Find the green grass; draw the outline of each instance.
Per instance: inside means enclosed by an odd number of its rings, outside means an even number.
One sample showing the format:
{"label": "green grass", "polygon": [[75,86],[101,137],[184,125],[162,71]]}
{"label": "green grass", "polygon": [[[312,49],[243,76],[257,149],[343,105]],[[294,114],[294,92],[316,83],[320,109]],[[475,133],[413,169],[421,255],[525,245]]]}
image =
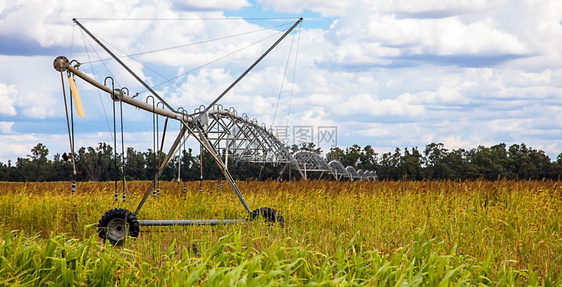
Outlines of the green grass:
{"label": "green grass", "polygon": [[[97,238],[95,225],[103,213],[112,208],[120,207],[134,210],[149,182],[134,182],[129,184],[133,203],[115,203],[113,197],[113,183],[79,183],[75,194],[70,194],[70,183],[51,183],[31,184],[1,183],[0,188],[0,230],[5,236],[0,245],[0,285],[96,285],[143,286],[152,284],[158,286],[213,285],[342,285],[369,284],[379,286],[514,286],[562,286],[562,239],[560,222],[562,218],[562,188],[558,182],[510,181],[486,182],[341,182],[310,181],[306,182],[241,182],[240,187],[251,208],[266,206],[279,210],[286,220],[285,229],[258,222],[228,226],[142,227],[139,238],[128,241],[120,248],[105,245]],[[245,218],[246,214],[235,195],[226,187],[217,192],[216,182],[204,182],[204,193],[198,193],[198,183],[189,183],[186,195],[175,183],[162,182],[160,198],[149,198],[139,215],[140,219],[180,219]]]}

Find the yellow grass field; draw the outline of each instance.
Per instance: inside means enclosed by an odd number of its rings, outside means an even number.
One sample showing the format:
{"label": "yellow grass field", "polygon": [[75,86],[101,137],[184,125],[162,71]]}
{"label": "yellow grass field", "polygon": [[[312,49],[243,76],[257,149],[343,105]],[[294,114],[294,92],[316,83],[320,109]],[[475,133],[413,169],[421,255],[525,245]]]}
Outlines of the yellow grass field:
{"label": "yellow grass field", "polygon": [[[114,182],[77,183],[76,193],[72,194],[69,183],[0,183],[0,230],[4,236],[0,246],[0,285],[97,284],[132,286],[153,284],[157,286],[196,284],[262,285],[273,284],[299,285],[316,283],[323,285],[429,286],[500,285],[562,286],[562,184],[555,181],[386,182],[382,181],[358,182],[310,181],[288,182],[251,182],[240,182],[239,186],[251,208],[270,207],[279,211],[286,221],[284,228],[259,222],[213,226],[142,227],[138,239],[129,238],[120,248],[105,244],[97,238],[96,223],[107,210],[119,207],[134,211],[150,182],[133,182],[126,184],[129,191],[127,203],[121,201],[122,186],[119,182],[119,202],[114,201]],[[187,182],[187,193],[175,182],[160,182],[160,197],[150,197],[138,215],[138,219],[244,219],[248,215],[228,185],[217,191],[217,181],[204,181],[202,193],[197,182]]]}

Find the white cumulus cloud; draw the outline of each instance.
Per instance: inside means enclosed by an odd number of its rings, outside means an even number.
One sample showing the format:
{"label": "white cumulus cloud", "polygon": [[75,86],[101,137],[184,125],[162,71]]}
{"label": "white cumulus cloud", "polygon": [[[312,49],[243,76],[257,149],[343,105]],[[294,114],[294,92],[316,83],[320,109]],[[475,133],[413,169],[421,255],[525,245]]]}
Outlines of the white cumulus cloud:
{"label": "white cumulus cloud", "polygon": [[3,83],[0,83],[0,102],[2,103],[0,106],[0,115],[15,116],[17,113],[15,106],[15,100],[17,97],[17,90],[14,85],[7,85]]}

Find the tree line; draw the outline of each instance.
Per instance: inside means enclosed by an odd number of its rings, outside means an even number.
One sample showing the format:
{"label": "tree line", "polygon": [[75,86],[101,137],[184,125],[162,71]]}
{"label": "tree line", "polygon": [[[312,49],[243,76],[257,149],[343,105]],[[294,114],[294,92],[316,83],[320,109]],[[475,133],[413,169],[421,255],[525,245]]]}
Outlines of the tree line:
{"label": "tree line", "polygon": [[[430,143],[422,151],[416,147],[400,149],[396,148],[394,152],[378,153],[369,145],[362,147],[356,145],[343,149],[336,146],[326,153],[326,161],[338,160],[345,166],[352,166],[356,169],[375,171],[379,180],[469,180],[480,179],[493,180],[504,179],[559,180],[562,174],[562,152],[554,162],[542,151],[528,147],[524,144],[514,144],[508,147],[504,142],[490,147],[480,146],[469,150],[459,149],[447,150],[442,143]],[[129,147],[124,154],[116,153],[111,145],[102,142],[95,147],[81,148],[74,154],[77,173],[74,177],[72,162],[67,154],[55,154],[50,160],[48,147],[40,143],[31,149],[31,153],[26,157],[17,158],[16,165],[0,163],[0,181],[23,181],[108,181],[125,179],[129,180],[152,180],[165,154],[152,151],[140,152]],[[208,152],[203,151],[198,155],[194,155],[192,149],[181,151],[182,155],[173,156],[160,178],[162,180],[180,179],[186,181],[223,179],[222,173]],[[254,179],[258,180],[271,179],[279,179],[288,180],[299,179],[299,173],[283,165],[238,162],[231,159],[228,167],[234,178],[239,180]],[[291,151],[305,150],[322,154],[322,150],[310,143],[290,146]],[[330,179],[329,173],[320,174],[316,177]]]}
{"label": "tree line", "polygon": [[371,146],[361,147],[357,145],[344,149],[332,148],[326,156],[330,159],[339,159],[344,166],[352,166],[366,170],[376,170],[379,179],[396,180],[400,179],[421,180],[465,180],[484,179],[488,180],[507,179],[524,179],[539,180],[546,179],[559,180],[562,174],[562,153],[557,156],[557,161],[551,161],[544,151],[538,150],[528,147],[524,144],[514,144],[508,147],[504,142],[490,147],[480,146],[469,150],[461,149],[447,150],[442,143],[430,143],[422,151],[416,147],[403,149],[396,148],[394,152],[389,152],[378,155]]}

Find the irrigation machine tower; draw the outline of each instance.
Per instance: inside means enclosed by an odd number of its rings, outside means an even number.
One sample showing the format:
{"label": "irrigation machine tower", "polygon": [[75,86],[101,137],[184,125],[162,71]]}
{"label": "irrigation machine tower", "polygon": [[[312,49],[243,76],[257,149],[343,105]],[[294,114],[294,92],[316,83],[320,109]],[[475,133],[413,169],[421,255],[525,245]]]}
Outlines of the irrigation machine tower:
{"label": "irrigation machine tower", "polygon": [[[115,89],[97,81],[78,69],[81,64],[75,60],[71,61],[66,57],[60,56],[55,59],[53,65],[56,71],[60,72],[64,90],[64,73],[66,72],[69,79],[71,93],[78,94],[72,75],[78,77],[109,95],[113,101],[127,104],[142,110],[162,116],[168,119],[175,120],[181,123],[181,129],[172,144],[165,158],[161,162],[151,183],[134,211],[119,208],[107,211],[101,218],[98,225],[98,232],[101,238],[115,244],[121,243],[127,236],[138,237],[141,226],[198,225],[211,225],[241,223],[247,221],[243,219],[211,220],[207,219],[157,220],[137,219],[137,215],[150,195],[155,189],[157,180],[182,144],[189,137],[195,138],[212,157],[229,183],[234,193],[248,214],[247,220],[262,218],[267,222],[283,225],[284,219],[275,209],[263,207],[252,210],[245,199],[227,167],[228,155],[249,161],[285,163],[292,164],[295,160],[284,145],[269,131],[264,126],[260,126],[256,120],[251,120],[244,114],[240,115],[232,108],[224,110],[218,102],[237,84],[292,31],[303,21],[301,17],[286,31],[251,65],[215,99],[206,107],[202,106],[196,109],[194,113],[189,114],[183,109],[175,109],[168,103],[95,36],[77,20],[73,19],[74,23],[93,40],[155,97],[162,105],[156,105],[141,101],[129,96],[126,89]],[[69,137],[71,149],[71,158],[76,173],[72,140],[69,126]],[[227,154],[224,159],[220,156],[219,149],[223,150]],[[67,123],[68,127],[68,111],[67,107]]]}

